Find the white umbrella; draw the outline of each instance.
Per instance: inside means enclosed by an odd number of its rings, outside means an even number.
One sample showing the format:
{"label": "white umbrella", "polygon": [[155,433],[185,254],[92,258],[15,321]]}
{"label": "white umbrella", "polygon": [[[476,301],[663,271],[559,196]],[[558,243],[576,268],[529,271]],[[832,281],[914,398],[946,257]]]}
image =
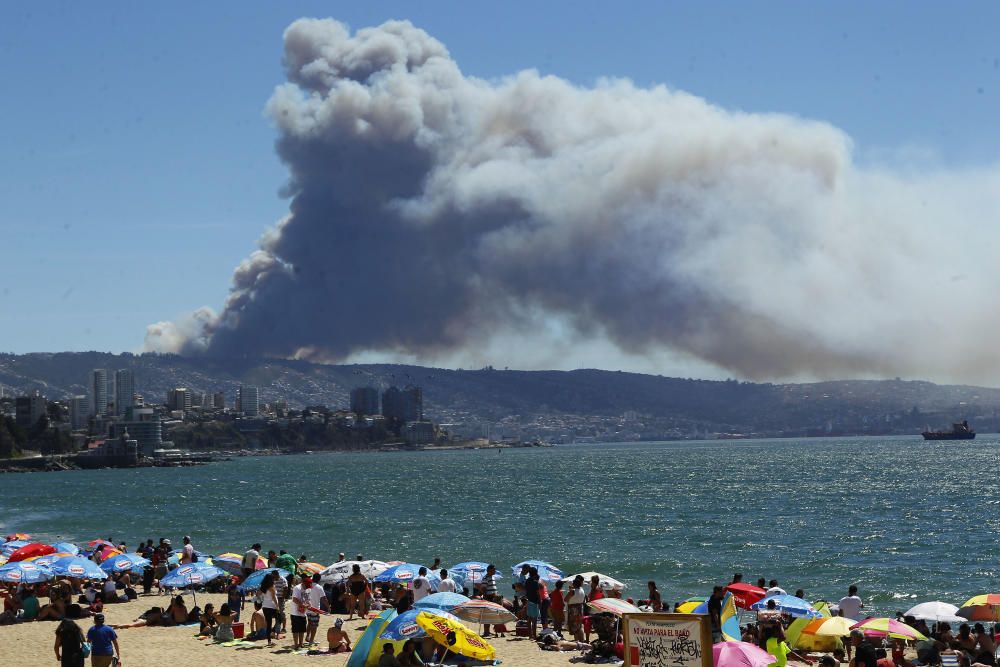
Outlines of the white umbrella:
{"label": "white umbrella", "polygon": [[951,623],[965,623],[966,619],[957,616],[958,607],[941,601],[932,601],[919,604],[906,611],[904,616],[911,616],[917,619],[928,621]]}
{"label": "white umbrella", "polygon": [[370,580],[391,567],[384,562],[375,560],[367,560],[365,561],[344,561],[335,563],[329,567],[320,572],[319,576],[322,583],[336,584],[345,582],[353,573],[353,566],[358,564],[361,574]]}
{"label": "white umbrella", "polygon": [[585,585],[589,585],[592,577],[596,575],[599,579],[599,585],[602,589],[609,590],[622,590],[626,587],[622,582],[603,574],[592,571],[571,575],[562,579],[565,582],[572,582],[578,576],[583,577]]}

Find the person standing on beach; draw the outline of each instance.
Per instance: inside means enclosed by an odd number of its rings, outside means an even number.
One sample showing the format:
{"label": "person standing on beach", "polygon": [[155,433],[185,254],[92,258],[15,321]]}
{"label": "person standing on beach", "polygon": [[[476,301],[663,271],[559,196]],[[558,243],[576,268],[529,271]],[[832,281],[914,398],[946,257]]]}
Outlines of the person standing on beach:
{"label": "person standing on beach", "polygon": [[291,618],[291,627],[293,639],[293,650],[298,650],[302,648],[307,625],[306,613],[309,606],[308,595],[308,588],[311,584],[309,577],[305,577],[302,583],[297,585],[292,589],[290,614]]}
{"label": "person standing on beach", "polygon": [[244,580],[255,571],[262,547],[259,543],[255,543],[244,555],[242,563],[242,574]]}
{"label": "person standing on beach", "polygon": [[55,633],[56,637],[54,647],[56,658],[60,663],[61,667],[84,667],[84,659],[82,648],[84,637],[81,629],[74,621],[66,619],[61,621]]}
{"label": "person standing on beach", "polygon": [[848,595],[842,598],[838,604],[839,612],[840,616],[855,620],[860,620],[861,609],[864,607],[862,599],[858,595],[858,587],[855,585],[850,585],[848,591]]}
{"label": "person standing on beach", "polygon": [[707,607],[710,620],[713,644],[722,641],[722,623],[721,619],[722,607],[722,600],[724,596],[724,591],[723,586],[714,586],[712,594],[707,603]]}
{"label": "person standing on beach", "polygon": [[489,564],[480,584],[484,599],[491,602],[497,602],[497,592],[498,594],[497,581],[498,576],[496,573],[495,565]]}
{"label": "person standing on beach", "polygon": [[278,600],[275,588],[275,579],[281,580],[282,578],[273,572],[269,572],[264,577],[261,583],[260,592],[262,600],[261,605],[266,621],[266,631],[265,635],[268,647],[273,646],[272,635],[275,634],[275,626],[278,614]]}
{"label": "person standing on beach", "polygon": [[[275,634],[285,634],[287,630],[285,609],[290,589],[287,580],[278,573],[274,573],[274,587],[277,600],[277,617],[275,629]],[[293,575],[287,577],[291,579]]]}
{"label": "person standing on beach", "polygon": [[583,576],[577,575],[573,581],[570,589],[565,601],[567,609],[567,616],[568,630],[578,642],[584,641],[583,619],[584,611],[584,606],[587,600],[587,595],[583,588],[584,580]]}
{"label": "person standing on beach", "polygon": [[523,585],[524,594],[527,604],[527,614],[529,637],[533,642],[537,637],[537,626],[540,615],[540,602],[538,573],[537,569],[530,568]]}
{"label": "person standing on beach", "polygon": [[413,589],[413,599],[414,603],[418,602],[431,593],[430,581],[427,577],[427,568],[422,566],[418,569],[418,576],[412,581]]}
{"label": "person standing on beach", "polygon": [[113,655],[121,661],[121,654],[116,631],[105,624],[105,615],[101,613],[94,616],[94,625],[87,631],[87,639],[91,644],[91,661],[92,667],[111,667]]}
{"label": "person standing on beach", "polygon": [[561,639],[562,637],[562,631],[565,620],[565,600],[563,590],[564,582],[560,580],[555,582],[554,589],[550,595],[550,603],[549,608],[551,615],[554,630]]}
{"label": "person standing on beach", "polygon": [[180,556],[180,565],[189,564],[195,562],[194,549],[189,536],[184,536],[182,539],[183,545]]}
{"label": "person standing on beach", "polygon": [[447,569],[440,569],[440,581],[438,585],[438,592],[456,592],[457,587],[454,580],[449,578]]}

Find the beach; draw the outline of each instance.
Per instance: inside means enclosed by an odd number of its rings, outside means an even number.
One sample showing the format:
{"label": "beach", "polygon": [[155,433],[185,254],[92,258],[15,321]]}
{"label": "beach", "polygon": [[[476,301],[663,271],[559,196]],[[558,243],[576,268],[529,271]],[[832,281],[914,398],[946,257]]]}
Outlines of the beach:
{"label": "beach", "polygon": [[[198,627],[143,627],[118,630],[123,667],[152,667],[156,665],[207,665],[253,667],[261,665],[325,665],[339,667],[347,663],[348,654],[312,656],[294,654],[290,651],[291,635],[268,648],[263,640],[254,648],[235,648],[223,647],[195,637]],[[0,627],[0,640],[6,664],[22,667],[50,667],[56,662],[53,647],[56,622],[32,622]],[[534,642],[509,635],[505,638],[489,640],[497,651],[497,658],[507,665],[565,666],[576,653],[547,652],[540,650]],[[107,605],[104,609],[108,625],[130,623],[151,606],[166,605],[167,596],[139,596],[137,601]],[[354,642],[363,633],[364,623],[356,619],[344,625]],[[225,595],[198,594],[198,604],[214,603],[217,609],[225,600]],[[317,639],[325,639],[326,632],[335,619],[345,616],[322,616]],[[92,619],[81,619],[78,623],[84,631],[92,625]],[[192,604],[190,594],[185,598]]]}

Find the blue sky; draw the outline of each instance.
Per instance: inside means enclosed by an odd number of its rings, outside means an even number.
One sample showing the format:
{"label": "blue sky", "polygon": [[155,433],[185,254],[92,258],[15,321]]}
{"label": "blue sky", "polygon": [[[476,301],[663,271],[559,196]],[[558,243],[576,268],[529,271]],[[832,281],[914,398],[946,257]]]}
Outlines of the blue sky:
{"label": "blue sky", "polygon": [[282,82],[281,35],[288,23],[301,16],[332,16],[357,28],[406,17],[446,44],[466,74],[493,79],[529,67],[586,85],[603,76],[630,78],[642,85],[662,83],[691,92],[725,108],[789,113],[830,122],[852,135],[859,160],[944,166],[994,164],[1000,147],[1000,46],[995,37],[1000,5],[985,3],[671,3],[452,3],[320,2],[106,3],[88,6],[66,3],[7,5],[0,21],[0,78],[3,102],[0,128],[0,351],[139,350],[147,323],[173,318],[203,305],[222,307],[233,268],[253,249],[258,236],[287,210],[279,192],[286,173],[272,150],[275,133],[261,112],[274,87]]}

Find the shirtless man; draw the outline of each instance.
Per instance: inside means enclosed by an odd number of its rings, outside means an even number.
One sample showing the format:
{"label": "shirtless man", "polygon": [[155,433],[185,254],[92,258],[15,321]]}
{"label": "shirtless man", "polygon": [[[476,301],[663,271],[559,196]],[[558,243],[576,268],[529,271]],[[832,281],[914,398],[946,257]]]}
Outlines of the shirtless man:
{"label": "shirtless man", "polygon": [[338,618],[335,622],[333,626],[328,629],[327,638],[330,653],[348,652],[352,650],[350,639],[348,635],[342,628],[344,621]]}

